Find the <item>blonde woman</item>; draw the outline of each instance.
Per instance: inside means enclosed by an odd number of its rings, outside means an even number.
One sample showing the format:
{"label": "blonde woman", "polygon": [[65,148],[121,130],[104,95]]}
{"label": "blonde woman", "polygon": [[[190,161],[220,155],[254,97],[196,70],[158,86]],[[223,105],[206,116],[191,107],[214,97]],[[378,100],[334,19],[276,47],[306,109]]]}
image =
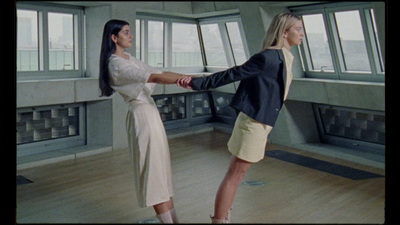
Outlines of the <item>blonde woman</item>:
{"label": "blonde woman", "polygon": [[232,157],[229,167],[220,185],[215,198],[214,215],[211,223],[230,223],[230,217],[233,201],[239,184],[251,165],[264,158],[267,137],[274,126],[283,103],[286,98],[292,78],[291,70],[293,57],[290,51],[291,46],[301,44],[304,33],[301,19],[296,15],[289,13],[281,13],[274,18],[266,34],[261,52],[254,55],[242,65],[233,67],[227,70],[215,73],[209,76],[200,78],[186,77],[178,80],[177,85],[196,90],[203,90],[217,87],[241,80],[240,84],[234,96],[230,106],[239,111],[230,140],[227,145]]}

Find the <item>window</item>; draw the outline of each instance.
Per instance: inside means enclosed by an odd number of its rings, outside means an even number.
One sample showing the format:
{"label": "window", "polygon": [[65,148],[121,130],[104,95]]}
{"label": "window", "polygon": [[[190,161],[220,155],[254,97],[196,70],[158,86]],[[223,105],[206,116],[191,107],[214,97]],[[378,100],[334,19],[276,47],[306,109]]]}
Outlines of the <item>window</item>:
{"label": "window", "polygon": [[227,60],[225,56],[223,45],[220,32],[218,26],[218,24],[204,24],[206,25],[201,25],[202,36],[204,45],[204,49],[208,66],[228,66]]}
{"label": "window", "polygon": [[239,16],[233,16],[208,19],[202,19],[199,21],[204,49],[205,53],[206,63],[207,66],[222,67],[230,67],[244,63],[249,57],[247,45],[243,36],[241,24]]}
{"label": "window", "polygon": [[17,10],[17,67],[17,71],[39,71],[39,58],[38,35],[38,12],[31,10]]}
{"label": "window", "polygon": [[199,37],[196,24],[180,23],[172,23],[172,67],[184,67],[203,66],[202,57],[200,48]]}
{"label": "window", "polygon": [[[208,18],[196,19],[171,16],[163,17],[156,15],[138,12],[136,22],[136,57],[152,66],[180,72],[191,72],[195,73],[207,71],[217,70],[221,67],[229,67],[242,64],[249,56],[247,45],[243,36],[243,29],[238,15],[215,18]],[[205,69],[204,66],[210,66],[215,68],[209,67]]]}
{"label": "window", "polygon": [[359,12],[357,11],[352,11],[338,12],[334,13],[337,28],[338,32],[342,56],[343,58],[345,71],[356,71],[371,72],[370,68],[366,46],[365,45],[365,41],[361,24]]}
{"label": "window", "polygon": [[384,64],[382,58],[377,32],[376,15],[370,3],[330,3],[322,4],[306,7],[291,7],[290,9],[295,13],[302,16],[305,34],[302,45],[300,47],[301,56],[306,77],[317,78],[382,82],[384,81]]}
{"label": "window", "polygon": [[148,21],[148,63],[150,66],[157,67],[164,67],[164,22],[160,21]]}
{"label": "window", "polygon": [[190,19],[178,17],[161,17],[157,15],[137,13],[135,41],[136,41],[136,57],[147,63],[151,66],[179,72],[191,72],[195,73],[204,71],[203,57],[201,51],[197,24],[195,19]]}
{"label": "window", "polygon": [[17,80],[59,78],[82,77],[84,73],[83,66],[83,10],[78,7],[65,7],[37,4],[17,3]]}
{"label": "window", "polygon": [[324,72],[325,71],[332,71],[334,70],[327,36],[323,18],[323,14],[313,14],[309,15],[303,15],[303,24],[307,40],[306,43],[308,49],[309,55],[309,59],[312,70]]}
{"label": "window", "polygon": [[49,42],[49,66],[50,70],[72,70],[78,68],[78,64],[75,63],[75,58],[79,58],[74,55],[74,46],[76,45],[74,35],[74,18],[73,14],[57,13],[48,13],[48,32],[49,36],[48,40]]}

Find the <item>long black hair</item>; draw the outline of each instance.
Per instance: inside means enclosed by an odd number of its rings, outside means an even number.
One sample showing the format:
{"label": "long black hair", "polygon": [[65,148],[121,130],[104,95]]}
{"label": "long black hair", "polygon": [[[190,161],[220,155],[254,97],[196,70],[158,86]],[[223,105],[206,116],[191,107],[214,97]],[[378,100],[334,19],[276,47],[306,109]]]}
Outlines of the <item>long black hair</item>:
{"label": "long black hair", "polygon": [[114,19],[107,22],[104,27],[102,40],[100,56],[99,85],[101,92],[101,96],[108,96],[112,95],[115,91],[111,88],[110,83],[110,79],[108,65],[110,56],[115,52],[116,46],[114,42],[112,41],[111,36],[112,34],[117,35],[122,28],[126,25],[130,25],[126,21]]}

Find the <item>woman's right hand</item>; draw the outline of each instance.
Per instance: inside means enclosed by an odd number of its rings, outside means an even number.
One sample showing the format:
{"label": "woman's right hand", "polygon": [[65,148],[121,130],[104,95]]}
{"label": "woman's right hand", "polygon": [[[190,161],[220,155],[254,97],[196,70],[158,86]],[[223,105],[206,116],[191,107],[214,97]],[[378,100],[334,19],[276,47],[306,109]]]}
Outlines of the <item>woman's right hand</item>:
{"label": "woman's right hand", "polygon": [[177,86],[182,87],[188,89],[192,89],[191,84],[192,86],[192,77],[190,76],[184,76],[180,78],[176,81]]}

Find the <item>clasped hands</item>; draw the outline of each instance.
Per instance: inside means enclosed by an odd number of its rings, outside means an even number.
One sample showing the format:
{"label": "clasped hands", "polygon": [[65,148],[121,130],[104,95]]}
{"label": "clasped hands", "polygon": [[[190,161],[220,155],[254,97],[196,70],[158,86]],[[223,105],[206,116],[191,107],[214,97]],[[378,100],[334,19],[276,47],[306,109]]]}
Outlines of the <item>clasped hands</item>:
{"label": "clasped hands", "polygon": [[176,81],[176,85],[180,87],[182,87],[188,89],[192,89],[192,77],[190,76],[184,75],[184,76],[180,78]]}

